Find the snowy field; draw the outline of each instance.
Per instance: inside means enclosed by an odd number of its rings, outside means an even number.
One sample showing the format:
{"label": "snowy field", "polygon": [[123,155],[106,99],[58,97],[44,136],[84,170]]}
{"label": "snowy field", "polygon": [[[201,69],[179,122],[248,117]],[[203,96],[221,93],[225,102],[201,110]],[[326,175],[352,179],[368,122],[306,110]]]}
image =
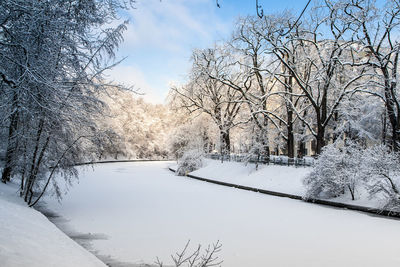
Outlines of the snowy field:
{"label": "snowy field", "polygon": [[0,267],[45,267],[49,266],[66,267],[79,266],[96,267],[105,266],[101,261],[70,239],[44,216],[36,210],[26,207],[25,203],[17,195],[18,186],[11,184],[6,184],[0,183]]}
{"label": "snowy field", "polygon": [[153,263],[156,256],[168,263],[170,254],[183,248],[186,242],[190,239],[193,247],[200,243],[204,245],[220,240],[223,245],[220,256],[224,261],[223,266],[231,267],[274,266],[400,266],[399,244],[400,236],[400,221],[371,216],[357,212],[320,206],[299,201],[243,191],[176,176],[167,170],[168,162],[148,162],[146,163],[117,163],[97,165],[93,170],[89,168],[82,174],[80,183],[74,186],[61,204],[53,200],[47,200],[50,208],[67,218],[71,227],[83,233],[104,233],[109,239],[93,241],[93,246],[100,254],[109,255],[121,261],[136,263]]}

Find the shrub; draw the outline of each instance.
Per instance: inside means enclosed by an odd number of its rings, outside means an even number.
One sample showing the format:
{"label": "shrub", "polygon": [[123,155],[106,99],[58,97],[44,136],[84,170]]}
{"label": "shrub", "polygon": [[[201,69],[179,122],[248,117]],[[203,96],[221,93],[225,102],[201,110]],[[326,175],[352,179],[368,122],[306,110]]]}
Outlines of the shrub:
{"label": "shrub", "polygon": [[373,198],[383,200],[384,204],[382,208],[393,210],[400,210],[400,157],[399,153],[394,152],[384,145],[378,145],[365,149],[361,147],[356,143],[348,141],[344,146],[338,147],[334,144],[326,146],[316,162],[313,170],[303,181],[306,187],[306,193],[305,198],[331,198],[344,194],[347,189],[354,201],[356,189],[362,189],[368,193],[369,198]]}
{"label": "shrub", "polygon": [[400,154],[389,150],[385,145],[379,145],[366,149],[363,156],[363,169],[365,174],[366,180],[365,184],[371,197],[382,198],[385,202],[384,208],[396,210],[400,210]]}
{"label": "shrub", "polygon": [[202,167],[203,165],[203,152],[202,152],[198,150],[190,150],[186,152],[185,152],[182,157],[178,160],[178,165],[177,169],[176,174],[181,176],[185,175]]}
{"label": "shrub", "polygon": [[348,190],[350,193],[353,200],[355,199],[355,195],[356,185],[362,180],[363,176],[360,164],[361,165],[362,150],[356,143],[348,142],[345,146],[338,148],[335,144],[327,145],[323,150],[316,162],[313,170],[303,181],[306,187],[306,193],[305,198],[318,198],[316,197],[330,198],[339,196],[343,194]]}

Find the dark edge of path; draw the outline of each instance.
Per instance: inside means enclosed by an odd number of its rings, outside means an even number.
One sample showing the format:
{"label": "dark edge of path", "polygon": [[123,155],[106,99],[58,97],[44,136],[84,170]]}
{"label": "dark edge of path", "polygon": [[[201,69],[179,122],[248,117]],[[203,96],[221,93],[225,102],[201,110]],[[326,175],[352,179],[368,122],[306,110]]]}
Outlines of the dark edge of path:
{"label": "dark edge of path", "polygon": [[[205,178],[189,174],[187,174],[186,177],[219,185],[250,191],[273,196],[282,197],[293,199],[300,200],[310,203],[318,204],[328,206],[345,209],[358,211],[376,215],[394,218],[400,218],[400,212],[385,210],[355,205],[319,199],[310,198],[305,200],[302,196],[285,193],[273,191],[257,188],[241,185],[224,182]],[[177,172],[173,168],[169,167],[167,168],[173,172]]]}
{"label": "dark edge of path", "polygon": [[114,160],[96,161],[89,162],[77,163],[72,166],[79,166],[96,164],[109,163],[116,163],[133,162],[151,162],[162,161],[160,162],[166,161],[164,162],[171,161],[176,161],[172,159],[151,159],[136,159],[132,160]]}

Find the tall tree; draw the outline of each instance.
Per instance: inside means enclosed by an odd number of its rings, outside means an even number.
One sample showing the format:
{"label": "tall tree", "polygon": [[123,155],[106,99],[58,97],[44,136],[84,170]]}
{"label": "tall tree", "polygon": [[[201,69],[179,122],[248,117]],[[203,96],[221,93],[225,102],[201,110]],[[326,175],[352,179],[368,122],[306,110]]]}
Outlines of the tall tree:
{"label": "tall tree", "polygon": [[[76,1],[29,1],[9,0],[0,2],[0,59],[4,64],[0,65],[1,89],[6,105],[3,122],[7,125],[8,133],[5,157],[5,166],[2,173],[2,181],[6,183],[14,174],[22,177],[22,190],[26,201],[30,203],[35,192],[47,187],[48,183],[42,181],[51,167],[51,174],[62,171],[67,178],[75,173],[71,167],[72,164],[94,150],[89,150],[90,143],[98,140],[100,135],[96,131],[96,117],[101,113],[104,106],[98,98],[98,92],[104,88],[105,83],[102,77],[102,72],[111,66],[105,62],[114,56],[114,51],[122,40],[122,33],[126,27],[125,22],[115,27],[109,27],[109,23],[116,19],[116,11],[120,8],[126,8],[130,1],[96,1],[92,0]],[[86,154],[82,148],[87,148]]]}
{"label": "tall tree", "polygon": [[228,155],[231,149],[230,138],[230,130],[238,124],[238,115],[242,105],[242,95],[237,91],[222,83],[216,79],[211,78],[210,74],[217,76],[222,75],[234,75],[231,71],[228,59],[229,55],[224,48],[216,47],[212,49],[200,50],[196,50],[193,55],[193,66],[190,77],[190,81],[185,85],[179,88],[173,86],[172,91],[179,106],[186,109],[191,113],[199,112],[208,114],[217,126],[220,132],[220,151],[222,155]]}
{"label": "tall tree", "polygon": [[[298,118],[305,124],[316,140],[316,154],[320,153],[323,146],[327,143],[326,136],[329,125],[341,102],[345,96],[354,92],[358,82],[364,77],[364,70],[360,68],[354,68],[351,64],[354,60],[351,46],[352,42],[346,38],[350,31],[349,23],[344,23],[339,19],[341,15],[337,6],[326,0],[324,5],[320,7],[311,14],[308,20],[301,25],[291,27],[292,23],[288,21],[283,25],[275,22],[277,18],[271,17],[265,19],[267,24],[278,25],[278,27],[267,27],[268,31],[263,34],[272,47],[271,51],[279,60],[291,77],[288,83],[277,76],[281,83],[290,86],[293,81],[299,89],[302,96],[307,99],[308,107],[302,107],[302,110],[308,109],[306,118],[289,97],[285,99],[290,103]],[[286,36],[281,35],[282,30],[289,28],[290,32]],[[278,21],[285,20],[281,16]],[[296,96],[295,92],[290,94]]]}
{"label": "tall tree", "polygon": [[371,79],[367,91],[381,98],[385,104],[386,111],[391,127],[391,145],[395,151],[400,151],[400,103],[398,95],[398,81],[399,59],[400,45],[397,37],[399,32],[400,18],[400,5],[399,1],[390,0],[386,1],[384,6],[380,8],[375,5],[375,1],[357,0],[352,1],[341,1],[341,9],[344,14],[342,18],[343,23],[348,23],[351,27],[353,41],[359,45],[359,53],[364,55],[354,66],[368,66],[371,70]]}

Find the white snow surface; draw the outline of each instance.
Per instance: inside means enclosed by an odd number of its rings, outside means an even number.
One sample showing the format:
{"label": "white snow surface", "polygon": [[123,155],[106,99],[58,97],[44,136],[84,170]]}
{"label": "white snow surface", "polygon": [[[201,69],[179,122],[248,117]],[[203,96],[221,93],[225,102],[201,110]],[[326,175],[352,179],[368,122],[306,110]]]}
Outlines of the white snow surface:
{"label": "white snow surface", "polygon": [[[177,176],[167,170],[168,162],[143,162],[141,163],[116,163],[96,165],[93,170],[87,167],[81,174],[80,183],[72,188],[60,205],[55,201],[47,200],[50,208],[70,220],[70,225],[79,232],[103,233],[108,236],[108,240],[95,240],[92,245],[100,254],[109,255],[121,261],[135,263],[152,263],[157,256],[166,263],[171,263],[169,255],[182,249],[187,241],[191,239],[192,249],[198,244],[206,245],[219,240],[223,245],[220,256],[224,261],[223,266],[229,267],[290,266],[349,266],[354,267],[383,266],[387,267],[400,266],[399,244],[400,236],[400,221],[378,217],[352,211],[321,206],[290,199],[271,196],[235,189]],[[294,168],[292,172],[305,172],[306,169]],[[231,178],[237,173],[233,169]],[[279,167],[275,174],[280,175]]]}
{"label": "white snow surface", "polygon": [[[247,164],[236,162],[226,162],[222,163],[218,160],[204,159],[205,163],[203,167],[196,171],[191,172],[190,174],[200,177],[208,179],[246,186],[273,191],[303,196],[305,195],[306,189],[303,183],[303,179],[312,171],[312,167],[296,167],[292,166],[268,165],[259,164],[257,171],[254,164]],[[385,201],[377,196],[371,199],[366,189],[361,187],[356,189],[355,196],[355,200],[352,200],[349,192],[347,191],[342,195],[338,197],[329,199],[330,201],[374,208],[383,208]],[[171,165],[172,169],[176,169],[176,165]]]}
{"label": "white snow surface", "polygon": [[79,266],[96,267],[105,266],[100,260],[73,241],[62,232],[43,215],[39,212],[27,206],[17,194],[18,188],[15,184],[10,183],[6,185],[0,182],[0,267],[23,267],[27,266],[32,267],[45,267],[49,266],[60,267],[70,267]]}
{"label": "white snow surface", "polygon": [[301,167],[272,165],[267,165],[259,164],[257,171],[254,164],[247,164],[235,162],[226,162],[222,163],[217,160],[206,159],[204,167],[196,171],[190,173],[190,174],[208,179],[220,181],[263,189],[297,195],[304,195],[305,191],[302,181],[306,175],[310,173],[312,167]]}

